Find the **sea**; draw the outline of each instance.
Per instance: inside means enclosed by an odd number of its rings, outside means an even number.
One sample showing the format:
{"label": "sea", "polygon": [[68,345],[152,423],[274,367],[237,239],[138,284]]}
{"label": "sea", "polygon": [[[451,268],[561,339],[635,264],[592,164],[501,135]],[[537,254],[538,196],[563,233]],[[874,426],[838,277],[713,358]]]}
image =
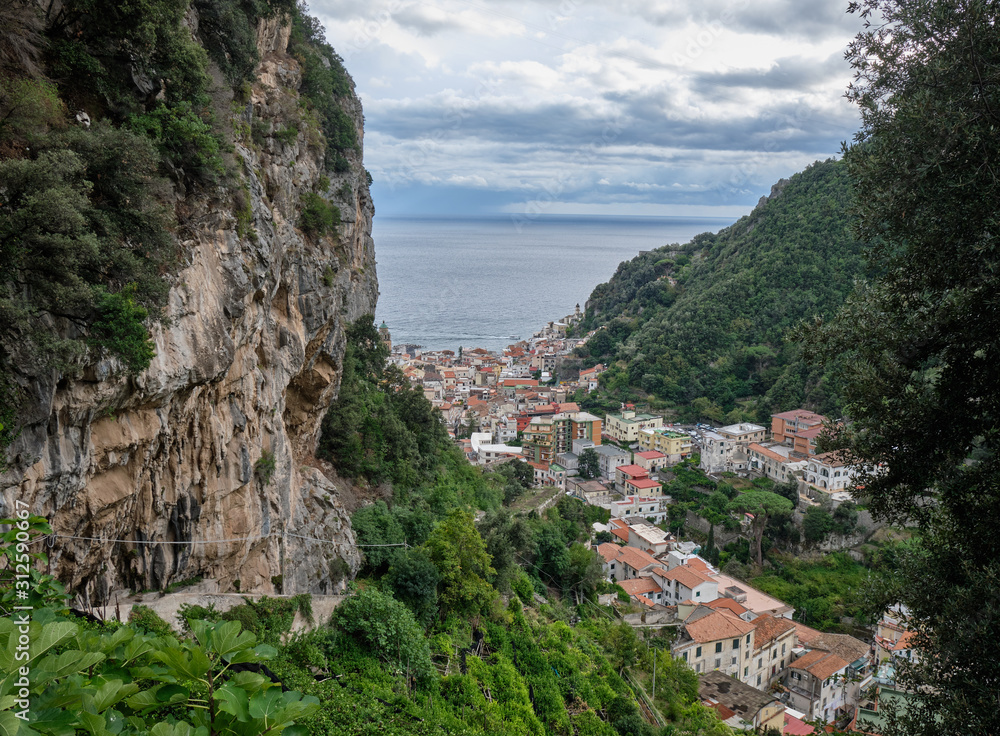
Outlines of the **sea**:
{"label": "sea", "polygon": [[551,216],[528,219],[516,215],[472,218],[389,218],[376,216],[373,227],[380,293],[375,321],[387,323],[394,344],[413,343],[429,350],[468,348],[501,349],[542,329],[546,324],[573,313],[577,303],[583,309],[594,287],[609,280],[621,262],[633,258],[641,251],[689,241],[697,233],[717,231],[735,222],[735,218]]}

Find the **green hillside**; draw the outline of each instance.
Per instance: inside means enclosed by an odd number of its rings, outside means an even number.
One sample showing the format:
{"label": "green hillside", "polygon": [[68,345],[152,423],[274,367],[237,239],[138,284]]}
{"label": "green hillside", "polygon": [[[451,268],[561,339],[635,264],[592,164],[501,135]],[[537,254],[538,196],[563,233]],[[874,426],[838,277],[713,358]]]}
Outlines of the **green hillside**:
{"label": "green hillside", "polygon": [[678,407],[681,417],[733,421],[766,417],[774,408],[801,404],[835,414],[839,396],[831,372],[807,368],[799,358],[799,349],[789,338],[789,332],[802,320],[836,311],[863,270],[862,246],[850,234],[846,212],[850,194],[847,172],[841,161],[818,162],[778,185],[752,213],[717,234],[703,233],[684,246],[672,245],[649,251],[621,264],[611,280],[595,288],[587,305],[586,328],[603,327],[580,352],[587,363],[605,362],[611,367],[601,378],[601,394],[588,399],[594,406],[625,400],[646,400],[660,408]]}

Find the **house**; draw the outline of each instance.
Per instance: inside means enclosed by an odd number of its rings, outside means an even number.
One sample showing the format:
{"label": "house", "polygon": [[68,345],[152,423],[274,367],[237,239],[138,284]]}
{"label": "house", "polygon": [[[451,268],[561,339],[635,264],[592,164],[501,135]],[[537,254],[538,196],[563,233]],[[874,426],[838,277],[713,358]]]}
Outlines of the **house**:
{"label": "house", "polygon": [[649,451],[656,451],[665,455],[665,465],[674,465],[691,456],[693,446],[691,436],[686,433],[668,428],[658,428],[640,430],[638,441],[640,449],[644,452]]}
{"label": "house", "polygon": [[667,464],[667,456],[663,453],[655,450],[645,451],[634,453],[634,464],[646,470],[648,475],[653,474]]}
{"label": "house", "polygon": [[785,675],[784,684],[787,690],[790,706],[807,714],[807,720],[817,720],[832,721],[844,714],[847,701],[847,668],[849,663],[832,653],[817,649],[808,652],[791,663]]}
{"label": "house", "polygon": [[617,561],[622,547],[617,544],[610,542],[605,542],[598,545],[594,548],[603,561],[602,568],[606,579],[617,578],[620,571],[620,567]]}
{"label": "house", "polygon": [[713,610],[700,605],[678,628],[678,634],[671,651],[673,655],[687,662],[698,675],[715,670],[744,682],[749,678],[751,657],[754,646],[754,625],[725,610]]}
{"label": "house", "polygon": [[825,416],[803,409],[789,411],[771,415],[772,421],[771,432],[773,442],[791,444],[796,434],[802,431],[823,425],[826,420]]}
{"label": "house", "polygon": [[646,577],[640,577],[619,582],[618,585],[623,588],[633,600],[648,606],[654,605],[662,602],[663,593],[659,586],[651,579]]}
{"label": "house", "polygon": [[853,480],[856,470],[846,462],[841,453],[835,451],[820,454],[810,457],[804,470],[803,478],[807,484],[827,493],[850,490],[853,486]]}
{"label": "house", "polygon": [[678,566],[668,570],[661,567],[651,572],[652,576],[659,582],[665,594],[665,605],[679,605],[685,601],[690,601],[696,604],[712,602],[718,598],[718,584],[710,575],[687,566]]}
{"label": "house", "polygon": [[716,710],[722,720],[736,730],[752,730],[756,733],[762,733],[767,729],[773,728],[781,732],[784,726],[785,706],[775,697],[743,683],[719,671],[710,671],[699,676],[699,697],[703,702]]}
{"label": "house", "polygon": [[798,431],[792,441],[793,451],[804,456],[811,456],[816,454],[816,445],[818,437],[825,431],[824,426],[821,425]]}
{"label": "house", "polygon": [[672,538],[671,534],[649,524],[642,523],[638,524],[630,524],[628,545],[644,551],[654,556],[662,554],[668,551]]}
{"label": "house", "polygon": [[638,465],[632,464],[625,464],[617,467],[615,471],[615,488],[623,491],[625,482],[629,480],[648,478],[649,474],[648,470]]}
{"label": "house", "polygon": [[620,570],[621,574],[615,576],[617,580],[626,580],[638,577],[640,572],[651,567],[659,567],[658,561],[646,552],[636,548],[630,547],[621,547],[617,561],[620,566]]}
{"label": "house", "polygon": [[557,454],[570,451],[572,444],[575,440],[585,439],[593,441],[596,445],[600,445],[601,429],[602,424],[600,419],[586,412],[569,412],[555,414],[551,416],[534,416],[523,431],[523,445],[525,449],[525,455],[537,462],[552,462]]}
{"label": "house", "polygon": [[807,460],[799,460],[792,456],[792,451],[790,447],[771,443],[765,445],[753,443],[748,446],[749,464],[749,471],[767,477],[778,483],[782,483],[792,480],[797,480],[800,472],[804,471],[808,464]]}
{"label": "house", "polygon": [[749,423],[739,423],[722,427],[715,430],[721,436],[736,444],[740,444],[746,446],[753,442],[763,442],[766,438],[767,429],[763,426]]}
{"label": "house", "polygon": [[605,434],[618,442],[629,444],[637,442],[640,430],[658,428],[663,426],[663,417],[649,414],[638,414],[633,410],[625,410],[618,414],[608,414],[605,419],[604,428]]}
{"label": "house", "polygon": [[621,518],[629,516],[637,516],[646,519],[652,519],[654,524],[662,523],[668,516],[667,505],[663,496],[653,497],[633,495],[610,501],[610,513],[612,518]]}
{"label": "house", "polygon": [[601,476],[611,481],[615,480],[617,467],[629,464],[630,454],[628,451],[613,445],[599,445],[592,448],[598,455]]}
{"label": "house", "polygon": [[648,478],[639,478],[625,481],[622,492],[629,495],[659,495],[662,491],[662,484],[658,481]]}
{"label": "house", "polygon": [[848,635],[821,633],[817,635],[810,634],[808,644],[799,643],[810,650],[790,662],[783,681],[789,692],[789,704],[796,709],[805,712],[810,720],[840,721],[855,714],[863,693],[873,681],[869,644]]}
{"label": "house", "polygon": [[764,614],[752,619],[756,628],[755,645],[751,660],[751,676],[748,683],[757,688],[766,689],[782,677],[786,663],[791,659],[792,651],[797,645],[796,627],[793,622],[785,618],[775,617],[769,614]]}
{"label": "house", "polygon": [[603,365],[599,364],[589,369],[581,370],[579,376],[579,385],[588,389],[588,393],[595,391],[599,386],[598,377],[605,368]]}

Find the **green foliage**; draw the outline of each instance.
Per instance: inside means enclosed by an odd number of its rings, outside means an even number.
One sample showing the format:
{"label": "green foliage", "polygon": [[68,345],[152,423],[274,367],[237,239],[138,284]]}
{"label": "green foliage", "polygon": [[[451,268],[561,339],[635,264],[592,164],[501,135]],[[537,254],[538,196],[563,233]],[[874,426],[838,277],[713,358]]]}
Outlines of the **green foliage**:
{"label": "green foliage", "polygon": [[234,89],[254,79],[254,72],[260,60],[257,47],[257,26],[261,19],[278,14],[293,13],[295,3],[291,0],[193,0],[192,6],[198,11],[199,22],[198,27],[199,35],[211,59],[216,62]]}
{"label": "green foliage", "polygon": [[65,110],[55,85],[43,80],[31,79],[0,78],[0,142],[15,140],[32,140],[37,138],[49,128],[60,127],[64,122]]}
{"label": "green foliage", "polygon": [[462,509],[454,509],[433,530],[425,545],[428,556],[440,572],[439,598],[442,615],[453,613],[472,618],[479,616],[495,596],[496,592],[488,581],[495,573],[482,538],[474,526],[472,514]]}
{"label": "green foliage", "polygon": [[599,458],[596,452],[591,448],[587,448],[579,455],[579,473],[581,477],[592,479],[600,476],[600,467]]}
{"label": "green foliage", "polygon": [[298,222],[298,226],[304,231],[316,237],[320,237],[327,234],[336,234],[337,227],[340,223],[340,209],[330,203],[320,195],[310,192],[302,193],[300,200],[302,207]]}
{"label": "green foliage", "polygon": [[[812,370],[803,364],[798,347],[786,341],[789,333],[802,319],[828,315],[842,304],[855,278],[862,273],[861,247],[850,234],[846,212],[849,196],[846,167],[838,161],[818,162],[790,179],[775,196],[739,222],[717,234],[699,234],[686,246],[665,246],[622,264],[610,282],[596,287],[588,303],[587,320],[590,327],[603,326],[583,350],[591,360],[613,364],[601,377],[601,393],[617,401],[648,398],[663,407],[679,407],[681,419],[721,422],[766,418],[773,411],[806,404],[836,415],[838,395],[833,364]],[[737,403],[749,397],[755,404]]]}
{"label": "green foliage", "polygon": [[276,459],[274,453],[268,449],[264,449],[254,465],[254,470],[255,474],[263,486],[269,485],[276,470]]}
{"label": "green foliage", "polygon": [[741,494],[727,504],[727,511],[738,513],[748,513],[753,515],[751,526],[756,542],[756,555],[758,566],[763,564],[762,538],[769,518],[778,514],[788,514],[793,508],[792,502],[786,498],[770,491],[755,490]]}
{"label": "green foliage", "polygon": [[854,560],[848,553],[836,552],[817,560],[800,559],[787,555],[769,555],[770,569],[749,580],[754,586],[795,608],[797,619],[819,630],[849,633],[855,632],[842,624],[841,617],[861,617],[864,612],[863,592],[870,575],[870,567]]}
{"label": "green foliage", "polygon": [[155,354],[154,345],[144,324],[148,315],[147,310],[135,301],[135,285],[130,285],[116,294],[107,293],[101,286],[95,289],[95,307],[98,314],[92,325],[90,341],[93,346],[104,348],[121,359],[132,374],[138,374],[147,368]]}
{"label": "green foliage", "polygon": [[901,715],[881,731],[886,734],[989,733],[1000,729],[1000,715],[978,683],[991,676],[993,664],[975,650],[981,636],[992,636],[1000,619],[1000,593],[993,584],[1000,574],[1000,558],[994,518],[1000,485],[1000,345],[995,334],[1000,300],[995,277],[1000,264],[997,168],[1000,164],[1000,142],[996,134],[1000,90],[994,81],[1000,69],[999,8],[988,0],[863,0],[850,5],[868,21],[847,52],[856,74],[847,96],[858,105],[863,126],[844,156],[857,193],[854,210],[858,235],[868,243],[873,279],[853,296],[836,319],[813,329],[823,361],[833,354],[843,359],[846,409],[854,423],[843,428],[833,442],[866,471],[857,483],[864,488],[863,500],[875,518],[917,526],[919,543],[901,557],[901,570],[869,591],[872,608],[901,603],[908,608],[919,661],[897,671],[902,686],[918,695]]}
{"label": "green foliage", "polygon": [[474,475],[465,458],[453,448],[437,412],[418,389],[413,388],[398,369],[386,366],[387,353],[370,316],[360,318],[347,331],[347,350],[344,358],[340,392],[324,418],[318,455],[332,462],[341,475],[352,478],[363,478],[374,483],[390,480],[398,488],[411,488],[436,481],[444,493],[451,480]]}
{"label": "green foliage", "polygon": [[370,648],[373,655],[399,672],[410,672],[419,681],[425,682],[430,678],[432,670],[429,647],[423,636],[422,628],[417,622],[409,608],[392,597],[373,588],[366,588],[350,597],[335,610],[331,623],[340,630],[354,638],[360,645]]}
{"label": "green foliage", "polygon": [[136,629],[157,637],[174,635],[173,628],[148,606],[138,604],[133,606],[129,613],[128,622],[133,625]]}
{"label": "green foliage", "polygon": [[[172,242],[167,230],[168,220],[154,198],[159,180],[155,177],[157,154],[143,137],[99,123],[86,131],[77,129],[46,138],[37,158],[0,160],[0,186],[6,194],[0,206],[0,363],[16,362],[21,371],[38,371],[52,366],[68,371],[85,355],[87,346],[102,348],[121,358],[132,373],[144,370],[153,354],[143,324],[149,314],[158,317],[168,289],[159,272],[173,262]],[[54,333],[46,315],[84,331],[82,338],[66,338]]]}
{"label": "green foliage", "polygon": [[170,106],[162,104],[151,111],[140,115],[134,115],[129,118],[129,127],[155,142],[163,157],[167,170],[179,178],[184,177],[197,182],[208,184],[216,182],[226,171],[220,151],[220,141],[210,125],[197,114],[189,101],[184,100]]}
{"label": "green foliage", "polygon": [[354,124],[338,100],[353,93],[353,83],[343,66],[342,60],[325,40],[322,27],[317,19],[309,16],[300,8],[295,14],[289,51],[297,57],[301,64],[303,74],[300,93],[307,103],[319,116],[322,131],[326,141],[326,164],[328,168],[339,173],[346,171],[351,167],[343,154],[347,151],[359,148],[357,134]]}
{"label": "green foliage", "polygon": [[426,626],[432,622],[437,614],[437,588],[441,580],[441,575],[427,551],[421,548],[407,550],[396,555],[385,578],[386,582],[396,597],[410,608],[416,620]]}

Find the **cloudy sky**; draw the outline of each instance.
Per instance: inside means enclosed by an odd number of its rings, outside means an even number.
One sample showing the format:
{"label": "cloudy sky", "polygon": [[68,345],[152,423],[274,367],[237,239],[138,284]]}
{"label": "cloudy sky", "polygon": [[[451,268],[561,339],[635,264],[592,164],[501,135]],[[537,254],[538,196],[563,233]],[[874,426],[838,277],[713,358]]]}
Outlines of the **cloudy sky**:
{"label": "cloudy sky", "polygon": [[857,127],[857,115],[842,97],[851,73],[842,53],[861,22],[846,12],[846,0],[311,0],[310,9],[325,24],[328,39],[345,61],[365,108],[365,164],[373,176],[376,207],[381,216],[420,214],[470,215],[510,213],[557,214],[737,216],[746,212],[773,183],[816,160],[836,156]]}

